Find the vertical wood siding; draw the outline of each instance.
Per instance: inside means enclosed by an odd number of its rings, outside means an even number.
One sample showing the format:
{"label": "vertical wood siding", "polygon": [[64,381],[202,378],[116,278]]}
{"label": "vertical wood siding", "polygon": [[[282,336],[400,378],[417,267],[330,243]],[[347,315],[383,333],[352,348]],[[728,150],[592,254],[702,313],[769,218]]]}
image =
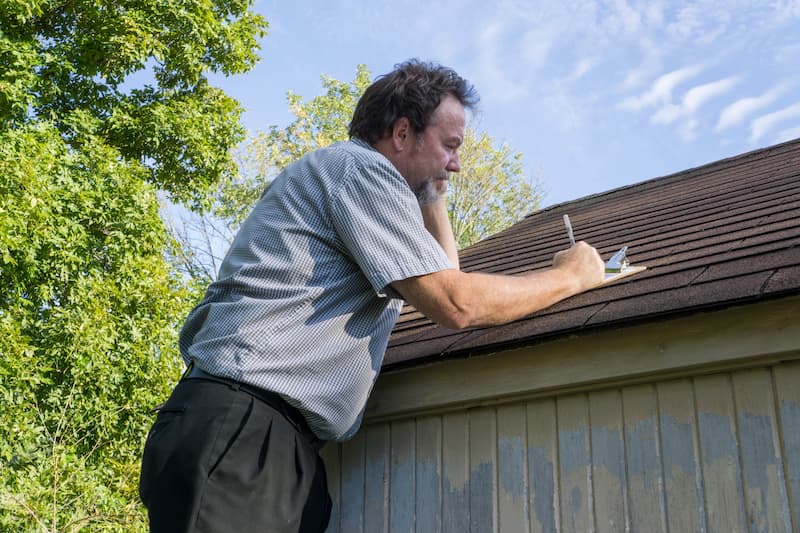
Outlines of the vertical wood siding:
{"label": "vertical wood siding", "polygon": [[800,530],[800,361],[760,368],[588,392],[365,425],[353,440],[323,449],[334,506],[329,532],[583,532],[790,532]]}

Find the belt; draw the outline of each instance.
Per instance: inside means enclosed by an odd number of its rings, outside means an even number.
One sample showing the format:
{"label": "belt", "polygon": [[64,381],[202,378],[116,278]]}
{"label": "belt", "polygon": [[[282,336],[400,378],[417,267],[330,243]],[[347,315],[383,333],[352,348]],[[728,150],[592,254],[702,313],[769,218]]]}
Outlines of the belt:
{"label": "belt", "polygon": [[240,390],[267,404],[284,416],[295,428],[302,435],[308,440],[318,452],[326,442],[318,438],[310,428],[305,418],[299,410],[289,404],[279,395],[273,392],[231,379],[217,376],[207,373],[192,362],[184,375],[182,379],[200,379],[224,384],[235,390]]}

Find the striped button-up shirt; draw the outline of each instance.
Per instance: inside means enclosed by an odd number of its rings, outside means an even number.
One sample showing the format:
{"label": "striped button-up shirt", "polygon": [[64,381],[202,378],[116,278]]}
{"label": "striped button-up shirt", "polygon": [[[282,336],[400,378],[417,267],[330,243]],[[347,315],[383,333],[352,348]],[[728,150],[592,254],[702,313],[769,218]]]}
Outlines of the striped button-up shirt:
{"label": "striped button-up shirt", "polygon": [[218,279],[210,285],[202,302],[190,313],[182,330],[180,344],[182,355],[209,373],[238,380],[277,393],[302,412],[318,437],[327,440],[343,440],[353,435],[359,427],[367,399],[380,369],[389,336],[403,305],[389,286],[394,281],[453,268],[444,251],[424,226],[419,204],[405,180],[385,157],[363,141],[350,140],[311,153],[289,166],[270,184],[239,231],[219,271]]}

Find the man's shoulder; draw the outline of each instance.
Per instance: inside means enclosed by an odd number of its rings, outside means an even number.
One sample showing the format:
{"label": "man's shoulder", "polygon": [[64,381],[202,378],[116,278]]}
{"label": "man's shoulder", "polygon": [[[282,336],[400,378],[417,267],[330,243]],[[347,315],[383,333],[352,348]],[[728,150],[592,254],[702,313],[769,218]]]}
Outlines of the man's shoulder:
{"label": "man's shoulder", "polygon": [[388,162],[384,156],[374,148],[367,143],[358,139],[352,139],[344,141],[340,141],[318,150],[319,154],[324,157],[342,158],[341,157],[350,159],[357,162]]}
{"label": "man's shoulder", "polygon": [[361,174],[381,174],[397,178],[401,176],[393,164],[383,155],[369,144],[358,139],[344,140],[319,149],[309,154],[313,161],[312,165],[338,172],[344,171],[345,174],[354,176]]}

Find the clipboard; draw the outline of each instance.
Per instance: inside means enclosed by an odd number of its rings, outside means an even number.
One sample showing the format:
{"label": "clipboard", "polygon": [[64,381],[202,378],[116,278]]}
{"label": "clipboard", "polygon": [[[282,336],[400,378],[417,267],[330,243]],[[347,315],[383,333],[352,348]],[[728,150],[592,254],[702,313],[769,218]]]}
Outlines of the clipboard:
{"label": "clipboard", "polygon": [[647,269],[647,266],[628,266],[623,268],[622,268],[620,272],[612,273],[605,273],[605,279],[597,286],[600,287],[606,285],[627,277],[635,275]]}
{"label": "clipboard", "polygon": [[[623,246],[620,250],[613,255],[605,264],[605,279],[595,287],[600,287],[637,274],[647,269],[647,266],[636,266],[630,265],[626,255],[628,246]],[[568,214],[564,214],[563,219],[571,245],[575,246],[575,238],[571,222]]]}
{"label": "clipboard", "polygon": [[624,278],[634,275],[646,270],[647,266],[634,266],[629,264],[626,254],[628,246],[623,246],[620,250],[611,257],[605,264],[605,279],[601,282],[599,286],[603,286]]}

